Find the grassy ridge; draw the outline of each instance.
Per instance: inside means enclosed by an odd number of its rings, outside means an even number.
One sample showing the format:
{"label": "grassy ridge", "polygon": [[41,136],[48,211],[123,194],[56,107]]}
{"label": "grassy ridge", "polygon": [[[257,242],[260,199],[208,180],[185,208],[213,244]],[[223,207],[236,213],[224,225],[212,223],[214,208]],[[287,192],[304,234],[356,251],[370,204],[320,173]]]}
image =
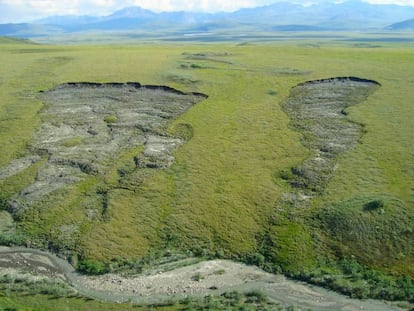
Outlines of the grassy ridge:
{"label": "grassy ridge", "polygon": [[[5,165],[13,159],[25,154],[26,147],[40,122],[37,113],[42,105],[36,98],[36,91],[69,81],[136,81],[146,84],[166,84],[184,91],[198,91],[209,95],[208,99],[196,105],[171,125],[171,131],[180,126],[191,130],[191,139],[175,153],[176,161],[169,169],[156,171],[144,170],[131,172],[123,179],[116,175],[119,167],[131,167],[131,151],[118,155],[107,175],[93,177],[63,191],[55,192],[24,215],[18,226],[25,237],[22,242],[51,247],[64,253],[98,261],[133,260],[167,249],[238,258],[249,258],[265,256],[284,271],[313,267],[321,257],[338,255],[335,251],[342,233],[329,234],[329,228],[320,229],[322,221],[315,217],[327,206],[338,209],[334,217],[354,217],[351,211],[346,215],[346,206],[339,203],[361,196],[385,196],[393,198],[390,202],[399,202],[404,215],[414,214],[414,151],[412,147],[413,84],[414,56],[409,50],[401,48],[306,47],[281,45],[169,45],[61,47],[51,47],[7,44],[0,52],[0,61],[3,73],[0,82],[0,141],[2,149],[0,164]],[[334,177],[323,195],[313,200],[310,207],[295,207],[279,204],[281,198],[292,189],[279,175],[304,160],[309,152],[301,143],[301,134],[289,128],[289,120],[280,105],[294,85],[304,81],[337,76],[355,76],[379,81],[383,86],[365,102],[349,109],[349,118],[364,125],[365,133],[359,145],[339,159]],[[376,258],[382,246],[376,242],[369,245],[376,250],[361,260],[366,264],[391,273],[414,275],[412,268],[414,255],[412,248],[385,265]],[[1,198],[7,199],[25,187],[23,181],[35,178],[36,170],[29,168],[14,177],[0,182]],[[87,206],[102,205],[104,187],[108,209],[106,217],[91,218],[86,215]],[[360,249],[358,245],[350,243],[339,255],[350,256]],[[131,191],[121,188],[127,182],[136,182]],[[308,219],[318,219],[315,226]],[[411,241],[407,237],[400,246]]]}

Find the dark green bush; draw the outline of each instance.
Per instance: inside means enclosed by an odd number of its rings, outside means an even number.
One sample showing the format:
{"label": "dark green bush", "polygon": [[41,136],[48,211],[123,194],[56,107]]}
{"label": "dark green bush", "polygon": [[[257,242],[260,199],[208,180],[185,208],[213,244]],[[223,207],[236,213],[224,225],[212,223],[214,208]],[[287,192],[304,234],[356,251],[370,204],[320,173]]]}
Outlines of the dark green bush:
{"label": "dark green bush", "polygon": [[247,296],[247,301],[249,302],[262,303],[266,302],[267,298],[265,293],[259,290],[255,290],[245,293],[246,298]]}
{"label": "dark green bush", "polygon": [[7,210],[9,208],[9,204],[7,200],[5,199],[0,197],[0,211],[3,210]]}
{"label": "dark green bush", "polygon": [[200,273],[198,273],[196,274],[191,277],[191,280],[199,282],[203,279],[204,279],[204,276]]}
{"label": "dark green bush", "polygon": [[336,262],[321,263],[320,267],[311,271],[303,271],[292,276],[296,278],[310,283],[329,288],[355,298],[369,298],[390,300],[394,301],[399,300],[409,301],[414,299],[414,280],[407,276],[395,277],[362,265],[353,259],[345,258]]}
{"label": "dark green bush", "polygon": [[79,262],[77,269],[79,272],[91,275],[97,275],[104,274],[108,272],[109,272],[109,267],[106,263],[99,262],[92,260],[83,260]]}
{"label": "dark green bush", "polygon": [[385,205],[384,201],[381,199],[377,199],[372,201],[371,201],[365,204],[363,208],[363,209],[368,211],[373,210],[380,209],[378,208],[383,208]]}

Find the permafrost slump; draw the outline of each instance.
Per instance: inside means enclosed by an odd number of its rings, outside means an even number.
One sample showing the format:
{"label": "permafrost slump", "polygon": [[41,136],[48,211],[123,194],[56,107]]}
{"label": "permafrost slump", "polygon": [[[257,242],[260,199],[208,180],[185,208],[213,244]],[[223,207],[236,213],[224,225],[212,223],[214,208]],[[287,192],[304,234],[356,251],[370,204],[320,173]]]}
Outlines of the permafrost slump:
{"label": "permafrost slump", "polygon": [[144,85],[135,82],[121,83],[108,83],[74,82],[59,85],[50,90],[42,92],[40,96],[45,105],[40,114],[42,125],[34,136],[30,149],[33,155],[14,161],[7,167],[0,170],[0,177],[8,178],[44,158],[46,162],[39,168],[35,182],[27,187],[10,202],[10,211],[16,215],[52,192],[78,182],[91,175],[103,175],[118,157],[121,152],[142,146],[144,152],[136,154],[134,158],[136,169],[145,168],[161,168],[169,166],[174,160],[172,153],[184,140],[166,135],[166,129],[170,121],[183,113],[193,105],[207,97],[200,93],[184,93],[166,86]]}
{"label": "permafrost slump", "polygon": [[350,121],[347,117],[346,108],[363,102],[380,84],[376,81],[352,77],[338,77],[326,79],[310,81],[300,84],[293,88],[289,97],[283,104],[284,109],[291,119],[290,125],[295,129],[301,132],[303,136],[302,141],[303,145],[309,149],[309,157],[299,166],[292,168],[292,175],[286,174],[292,186],[299,189],[307,196],[322,192],[334,172],[337,157],[342,153],[355,147],[362,134],[362,125]]}

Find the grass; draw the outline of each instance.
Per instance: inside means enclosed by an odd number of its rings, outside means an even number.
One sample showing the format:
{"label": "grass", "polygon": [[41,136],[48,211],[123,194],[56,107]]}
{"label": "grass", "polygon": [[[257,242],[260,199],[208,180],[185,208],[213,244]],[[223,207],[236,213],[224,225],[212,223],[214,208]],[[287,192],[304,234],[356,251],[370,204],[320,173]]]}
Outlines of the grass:
{"label": "grass", "polygon": [[129,310],[141,311],[154,310],[167,311],[184,310],[180,305],[156,306],[139,306],[129,303],[110,303],[91,300],[80,297],[71,297],[57,298],[52,296],[37,294],[39,295],[20,295],[17,293],[12,293],[7,296],[0,297],[0,310],[13,310],[38,311],[36,310],[49,311],[61,310],[74,311],[93,311],[95,310],[100,311]]}
{"label": "grass", "polygon": [[104,120],[105,122],[109,124],[111,123],[115,123],[119,120],[118,119],[116,115],[109,115],[105,117]]}
{"label": "grass", "polygon": [[413,301],[414,295],[414,283],[412,279],[406,276],[395,277],[387,275],[377,270],[368,268],[361,265],[354,259],[349,258],[345,258],[337,262],[323,263],[325,264],[310,270],[292,273],[293,276],[307,282],[321,286],[324,286],[352,297],[362,299],[369,298],[404,301]]}
{"label": "grass", "polygon": [[14,44],[12,45],[24,43],[30,44],[34,44],[34,42],[30,42],[32,41],[26,39],[22,39],[11,37],[0,37],[0,44]]}
{"label": "grass", "polygon": [[[414,251],[410,242],[414,236],[414,232],[412,226],[414,222],[413,215],[407,212],[407,208],[403,202],[393,197],[377,197],[363,196],[354,198],[328,206],[321,207],[317,215],[318,219],[317,223],[323,225],[328,235],[336,241],[336,251],[341,254],[341,257],[352,257],[369,266],[385,269],[390,266],[398,266],[401,261],[406,261],[410,262]],[[411,264],[406,267],[402,273],[413,273]]]}
{"label": "grass", "polygon": [[63,146],[68,148],[73,147],[75,147],[81,143],[82,139],[83,138],[78,137],[74,137],[69,139],[68,139],[62,143]]}
{"label": "grass", "polygon": [[0,297],[0,310],[26,310],[30,311],[39,310],[45,311],[50,310],[73,310],[80,311],[85,310],[92,311],[97,310],[101,311],[112,310],[128,310],[147,311],[151,310],[170,311],[210,310],[214,311],[223,310],[247,310],[245,311],[255,310],[259,311],[276,310],[282,311],[287,310],[293,310],[293,307],[285,307],[268,299],[265,293],[258,291],[238,292],[236,291],[228,292],[215,296],[210,295],[205,297],[189,297],[181,299],[175,298],[160,304],[148,305],[138,305],[131,303],[105,303],[86,299],[82,297],[59,297],[45,294],[29,295],[23,295],[17,291],[10,291],[5,295]]}
{"label": "grass", "polygon": [[[121,155],[114,155],[113,165],[104,176],[93,176],[63,191],[54,192],[27,212],[17,224],[17,231],[35,246],[52,246],[55,251],[69,251],[80,259],[107,262],[119,260],[136,260],[169,249],[207,255],[241,259],[261,256],[284,272],[301,268],[311,269],[325,257],[338,258],[366,249],[378,249],[383,238],[391,245],[389,256],[381,258],[373,251],[357,257],[360,263],[387,273],[414,277],[412,248],[407,248],[402,256],[394,253],[403,249],[403,244],[411,241],[403,237],[393,240],[399,223],[372,216],[378,211],[358,211],[351,202],[358,197],[371,198],[365,204],[383,197],[386,209],[390,201],[398,203],[398,210],[389,210],[402,222],[414,214],[414,160],[412,115],[414,98],[413,87],[414,56],[410,48],[388,45],[384,48],[356,47],[351,44],[324,44],[316,48],[295,43],[242,45],[228,44],[159,44],[95,46],[36,46],[12,42],[1,46],[0,62],[3,73],[0,82],[0,143],[3,151],[0,155],[0,166],[26,154],[32,136],[40,125],[38,113],[43,105],[36,97],[37,92],[67,81],[135,81],[145,84],[166,84],[184,91],[195,91],[207,94],[209,98],[193,107],[170,125],[169,131],[188,140],[175,154],[176,162],[165,170],[133,170],[133,156],[140,150],[125,150]],[[281,107],[291,88],[304,81],[337,76],[355,76],[379,81],[382,86],[363,103],[347,110],[349,119],[364,125],[364,134],[358,146],[338,159],[334,176],[323,194],[313,199],[309,207],[280,204],[284,194],[292,191],[283,174],[307,158],[309,150],[301,144],[301,134],[289,128],[289,119]],[[349,239],[329,223],[334,219],[353,228],[365,224],[352,222],[362,215],[366,215],[373,226],[392,226],[382,237],[373,237],[342,245],[340,241]],[[2,199],[9,199],[37,175],[34,165],[13,177],[0,181]],[[198,66],[179,67],[190,60],[196,62]],[[70,141],[68,147],[76,145],[77,141]]]}

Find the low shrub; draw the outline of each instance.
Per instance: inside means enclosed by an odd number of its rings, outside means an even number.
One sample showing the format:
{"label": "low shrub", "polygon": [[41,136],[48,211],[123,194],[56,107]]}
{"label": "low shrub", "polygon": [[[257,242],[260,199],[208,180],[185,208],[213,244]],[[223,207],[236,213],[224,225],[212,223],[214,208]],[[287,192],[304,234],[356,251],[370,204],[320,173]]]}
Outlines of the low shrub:
{"label": "low shrub", "polygon": [[384,201],[381,199],[376,199],[374,200],[369,202],[365,204],[364,203],[363,209],[366,210],[370,211],[371,210],[375,210],[381,208],[383,208],[385,205]]}
{"label": "low shrub", "polygon": [[92,260],[83,260],[78,263],[78,265],[77,270],[82,273],[88,274],[91,275],[98,275],[108,273],[110,269],[108,265],[104,263]]}
{"label": "low shrub", "polygon": [[351,297],[363,299],[367,298],[382,299],[394,301],[402,300],[409,301],[414,299],[414,280],[408,276],[403,276],[397,277],[386,274],[382,272],[362,265],[353,259],[348,258],[344,258],[336,262],[321,263],[319,268],[308,271],[297,272],[291,276],[304,281],[340,292]]}

